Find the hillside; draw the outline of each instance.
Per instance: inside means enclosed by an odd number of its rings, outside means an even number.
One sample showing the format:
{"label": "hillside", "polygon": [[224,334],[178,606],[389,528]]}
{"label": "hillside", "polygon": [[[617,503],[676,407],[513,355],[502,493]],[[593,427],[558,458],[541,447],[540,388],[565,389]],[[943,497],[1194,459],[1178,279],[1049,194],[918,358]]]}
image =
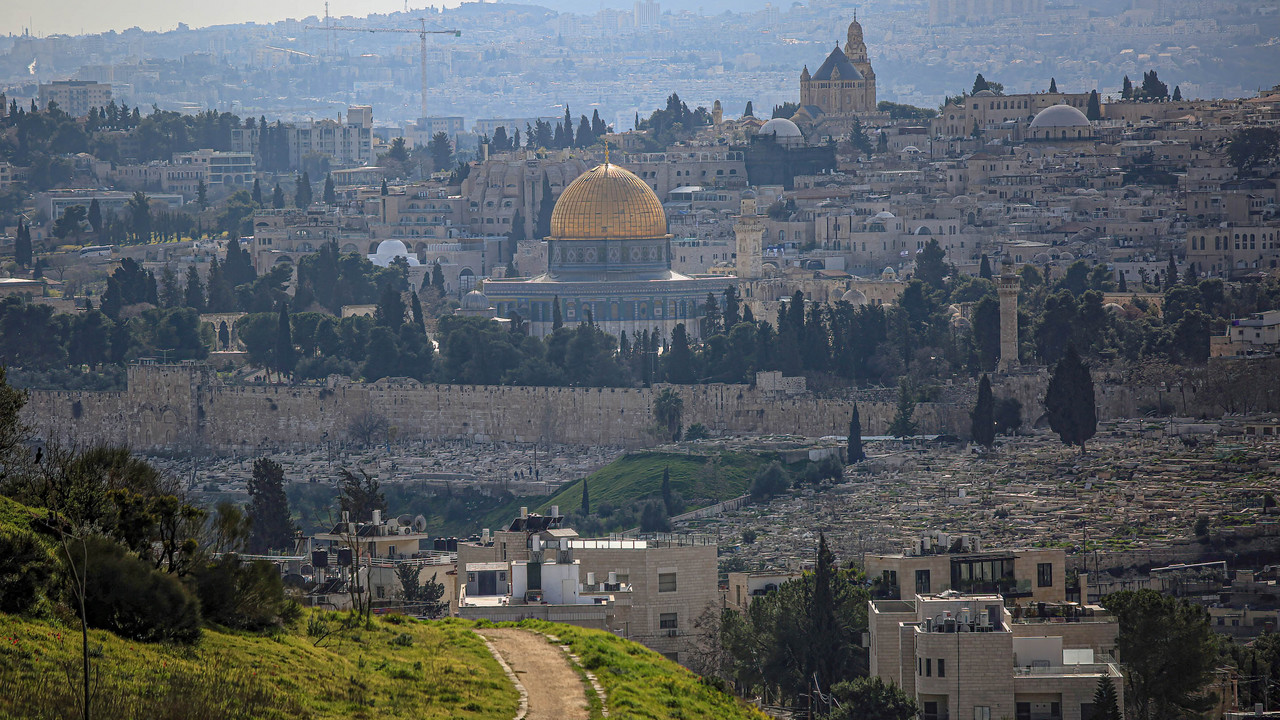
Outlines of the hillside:
{"label": "hillside", "polygon": [[[195,648],[136,643],[97,630],[90,633],[91,654],[101,678],[95,701],[96,717],[106,720],[133,718],[233,719],[240,718],[294,719],[411,717],[508,720],[516,714],[518,693],[466,620],[427,622],[381,618],[370,628],[327,639],[317,648],[303,627],[266,637],[209,631]],[[762,720],[764,715],[700,681],[696,675],[644,647],[604,632],[529,620],[517,626],[549,635],[570,646],[582,667],[594,674],[604,690],[610,716],[632,718],[717,718],[723,720]],[[80,657],[79,630],[67,624],[0,615],[0,720],[69,718],[79,714],[67,676],[76,677]],[[601,717],[596,703],[590,717]]]}
{"label": "hillside", "polygon": [[[712,452],[705,454],[642,452],[626,455],[587,477],[589,499],[594,513],[605,504],[618,508],[630,506],[641,500],[661,497],[661,483],[664,469],[669,470],[672,490],[683,497],[688,511],[745,494],[753,478],[772,458],[758,454],[734,452]],[[553,505],[558,505],[565,515],[581,508],[582,480],[568,485],[538,507],[538,512],[545,512]]]}
{"label": "hillside", "polygon": [[[95,718],[359,718],[370,717],[463,718],[470,720],[508,720],[516,711],[518,694],[468,623],[456,621],[394,623],[378,618],[373,627],[326,638],[318,648],[303,626],[269,637],[208,631],[195,647],[146,644],[121,639],[104,631],[90,631],[90,649],[101,678]],[[0,718],[65,718],[79,715],[72,690],[67,687],[67,670],[77,677],[80,649],[79,626],[0,615],[0,689]]]}

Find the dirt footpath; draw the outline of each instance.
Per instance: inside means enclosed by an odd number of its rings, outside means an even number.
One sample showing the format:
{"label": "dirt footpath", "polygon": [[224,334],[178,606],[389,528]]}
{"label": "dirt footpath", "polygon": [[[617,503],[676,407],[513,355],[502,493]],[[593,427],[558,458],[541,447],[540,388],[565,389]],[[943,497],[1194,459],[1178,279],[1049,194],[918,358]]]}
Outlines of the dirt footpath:
{"label": "dirt footpath", "polygon": [[531,631],[508,628],[485,628],[474,631],[490,641],[513,671],[528,694],[528,713],[525,720],[588,720],[589,714],[582,680],[572,667],[563,652],[540,634]]}

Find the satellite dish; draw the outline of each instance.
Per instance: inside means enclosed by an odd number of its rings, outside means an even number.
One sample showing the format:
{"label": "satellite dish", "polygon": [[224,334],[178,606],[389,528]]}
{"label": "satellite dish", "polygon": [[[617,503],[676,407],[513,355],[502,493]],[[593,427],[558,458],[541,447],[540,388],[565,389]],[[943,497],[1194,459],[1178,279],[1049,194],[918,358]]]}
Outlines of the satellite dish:
{"label": "satellite dish", "polygon": [[410,525],[412,521],[412,517],[408,514],[403,514],[397,518],[398,524],[403,527]]}
{"label": "satellite dish", "polygon": [[416,532],[425,532],[427,528],[427,521],[425,517],[420,514],[413,519],[413,527]]}

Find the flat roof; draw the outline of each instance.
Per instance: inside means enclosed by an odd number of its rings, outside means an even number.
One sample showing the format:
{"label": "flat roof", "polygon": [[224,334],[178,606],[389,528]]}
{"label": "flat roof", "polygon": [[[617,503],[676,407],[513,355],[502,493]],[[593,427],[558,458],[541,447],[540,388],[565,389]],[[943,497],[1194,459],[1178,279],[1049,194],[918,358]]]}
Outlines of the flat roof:
{"label": "flat roof", "polygon": [[465,571],[470,572],[491,571],[508,570],[508,563],[498,562],[482,562],[480,563],[470,563],[466,564]]}

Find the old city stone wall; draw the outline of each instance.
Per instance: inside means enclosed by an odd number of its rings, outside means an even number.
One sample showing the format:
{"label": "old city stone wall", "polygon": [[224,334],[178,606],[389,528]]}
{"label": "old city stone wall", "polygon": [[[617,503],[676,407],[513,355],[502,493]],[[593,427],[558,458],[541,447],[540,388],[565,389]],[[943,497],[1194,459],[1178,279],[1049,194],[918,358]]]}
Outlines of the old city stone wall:
{"label": "old city stone wall", "polygon": [[[873,390],[836,398],[801,391],[793,384],[772,379],[755,386],[722,384],[646,388],[586,388],[425,385],[404,378],[365,384],[336,379],[327,386],[234,386],[221,383],[207,366],[198,363],[133,365],[129,368],[127,392],[32,392],[24,418],[44,436],[71,439],[81,445],[93,442],[125,443],[146,450],[205,445],[223,449],[314,445],[347,440],[352,421],[367,412],[385,416],[396,439],[468,439],[477,441],[534,442],[635,447],[654,444],[652,407],[662,388],[674,388],[684,400],[683,424],[701,423],[714,432],[740,434],[844,435],[856,399],[865,435],[884,435],[896,411],[894,390]],[[967,435],[974,388],[950,387],[938,402],[918,404],[914,417],[922,432]],[[995,385],[996,395],[1021,399],[1028,424],[1043,416],[1044,373],[1027,373],[1004,378]],[[1098,385],[1099,419],[1129,417],[1157,401],[1154,393],[1117,386]]]}

